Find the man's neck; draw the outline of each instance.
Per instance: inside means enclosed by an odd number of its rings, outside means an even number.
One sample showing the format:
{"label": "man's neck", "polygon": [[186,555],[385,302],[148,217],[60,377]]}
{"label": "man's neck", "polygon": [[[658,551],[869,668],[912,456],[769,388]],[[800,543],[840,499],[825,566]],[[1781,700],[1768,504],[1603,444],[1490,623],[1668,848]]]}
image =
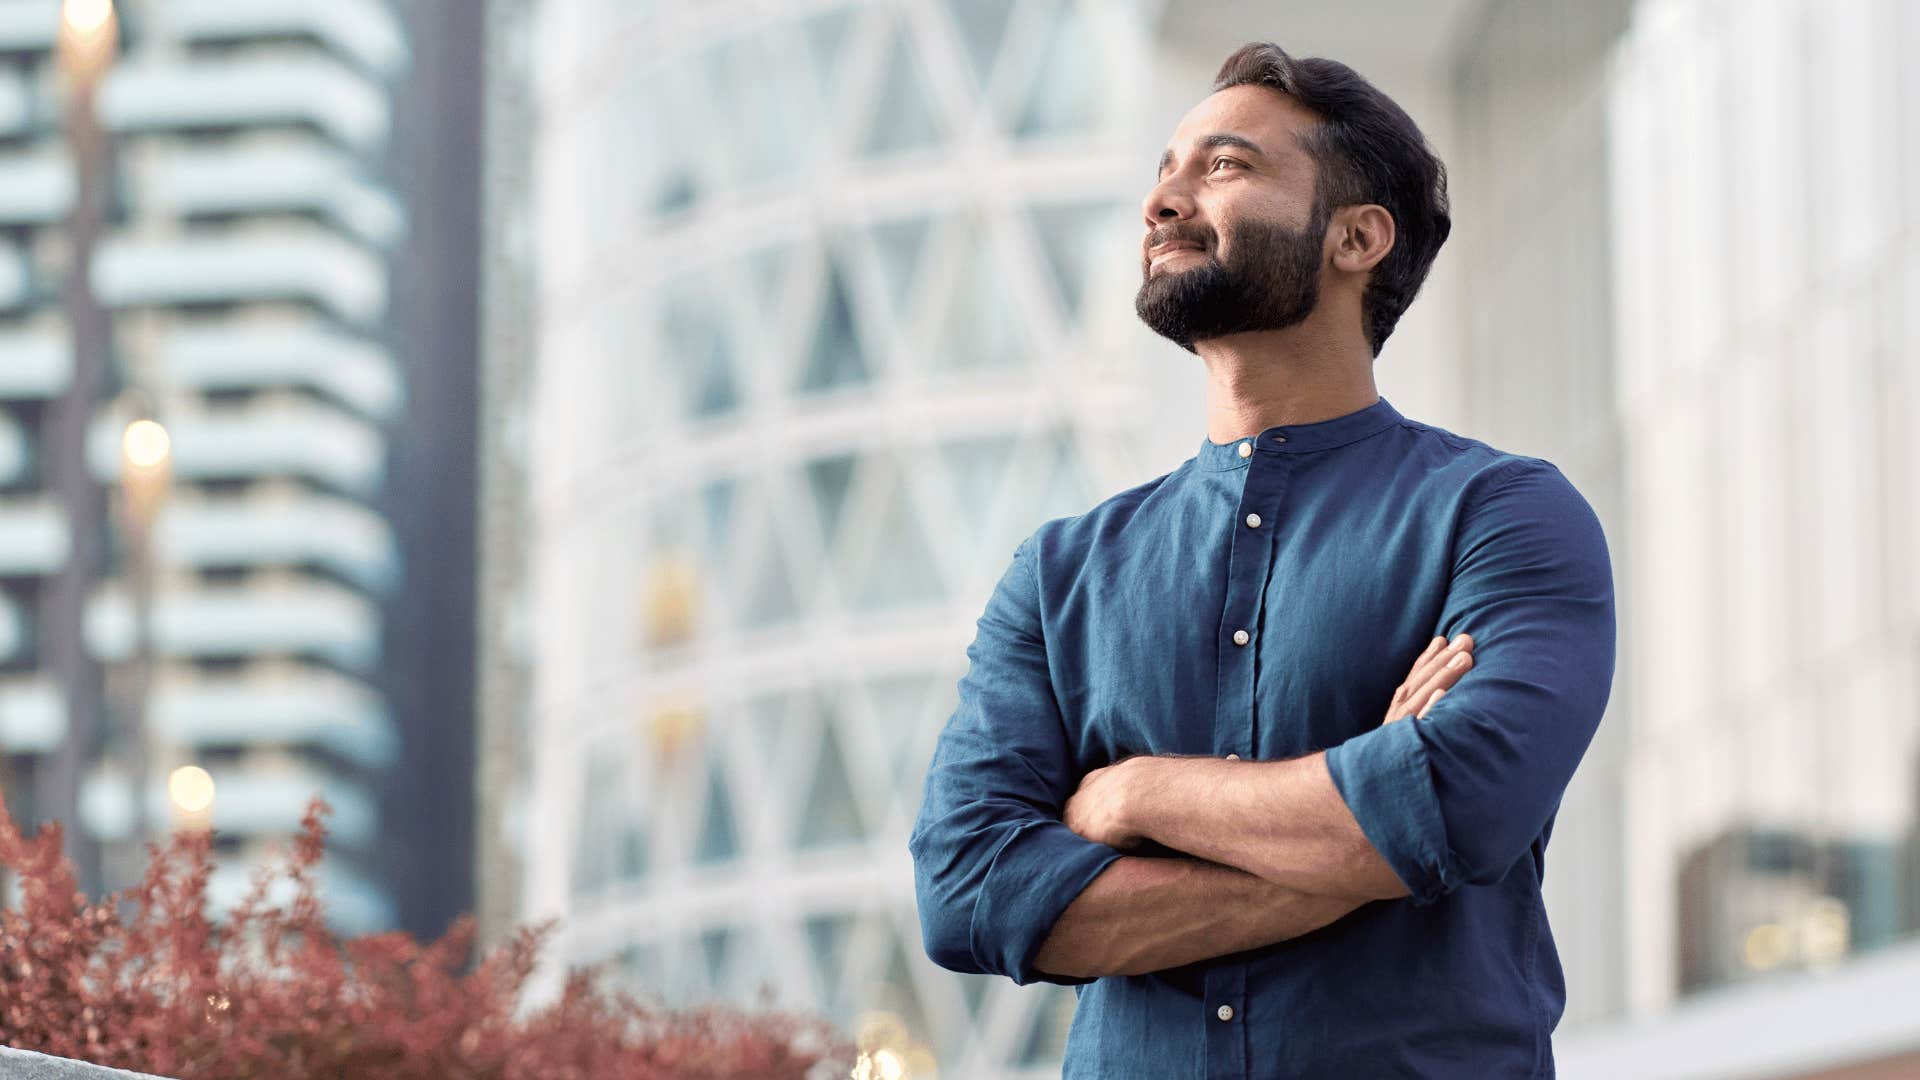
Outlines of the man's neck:
{"label": "man's neck", "polygon": [[1348,334],[1336,338],[1316,333],[1311,321],[1280,331],[1237,334],[1196,343],[1196,350],[1207,365],[1207,430],[1210,441],[1223,444],[1280,425],[1313,423],[1336,418],[1366,408],[1380,398],[1373,379],[1373,356],[1364,341]]}

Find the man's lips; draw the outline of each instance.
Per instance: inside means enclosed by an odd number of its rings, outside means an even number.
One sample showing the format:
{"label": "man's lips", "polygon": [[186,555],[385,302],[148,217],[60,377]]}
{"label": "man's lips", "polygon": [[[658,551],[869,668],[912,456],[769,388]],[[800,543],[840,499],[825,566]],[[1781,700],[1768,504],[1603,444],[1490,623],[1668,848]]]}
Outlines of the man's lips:
{"label": "man's lips", "polygon": [[1154,250],[1149,256],[1149,266],[1168,256],[1186,252],[1203,252],[1202,248],[1197,245],[1185,244],[1171,245]]}

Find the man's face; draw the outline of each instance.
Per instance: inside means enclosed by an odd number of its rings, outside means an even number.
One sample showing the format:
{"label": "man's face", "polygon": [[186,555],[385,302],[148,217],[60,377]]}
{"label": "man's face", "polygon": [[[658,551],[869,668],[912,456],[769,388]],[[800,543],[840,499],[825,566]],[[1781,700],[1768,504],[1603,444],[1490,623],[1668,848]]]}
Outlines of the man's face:
{"label": "man's face", "polygon": [[1213,94],[1183,118],[1161,161],[1157,182],[1144,203],[1143,282],[1136,296],[1136,313],[1154,331],[1193,352],[1195,342],[1233,333],[1283,329],[1304,320],[1317,304],[1327,224],[1332,210],[1315,198],[1317,167],[1295,137],[1316,123],[1314,116],[1282,94],[1259,86],[1238,86]]}

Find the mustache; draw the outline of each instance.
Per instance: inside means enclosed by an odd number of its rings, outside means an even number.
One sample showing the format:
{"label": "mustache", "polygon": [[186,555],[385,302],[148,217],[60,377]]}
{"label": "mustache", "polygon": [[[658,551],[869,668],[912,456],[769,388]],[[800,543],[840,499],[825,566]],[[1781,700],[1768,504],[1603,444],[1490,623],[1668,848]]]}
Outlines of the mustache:
{"label": "mustache", "polygon": [[1208,236],[1183,229],[1170,229],[1149,234],[1145,247],[1149,250],[1163,245],[1176,243],[1197,245],[1207,250],[1211,250],[1212,245]]}

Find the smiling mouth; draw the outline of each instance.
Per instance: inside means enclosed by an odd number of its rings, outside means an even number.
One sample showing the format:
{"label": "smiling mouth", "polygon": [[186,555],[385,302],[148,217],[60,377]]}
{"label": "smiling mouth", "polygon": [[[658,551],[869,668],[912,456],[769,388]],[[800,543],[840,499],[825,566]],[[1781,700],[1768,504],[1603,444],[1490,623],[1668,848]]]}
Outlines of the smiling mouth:
{"label": "smiling mouth", "polygon": [[1150,263],[1156,263],[1166,258],[1183,254],[1203,254],[1202,248],[1194,247],[1188,247],[1184,247],[1166,249],[1150,257]]}

